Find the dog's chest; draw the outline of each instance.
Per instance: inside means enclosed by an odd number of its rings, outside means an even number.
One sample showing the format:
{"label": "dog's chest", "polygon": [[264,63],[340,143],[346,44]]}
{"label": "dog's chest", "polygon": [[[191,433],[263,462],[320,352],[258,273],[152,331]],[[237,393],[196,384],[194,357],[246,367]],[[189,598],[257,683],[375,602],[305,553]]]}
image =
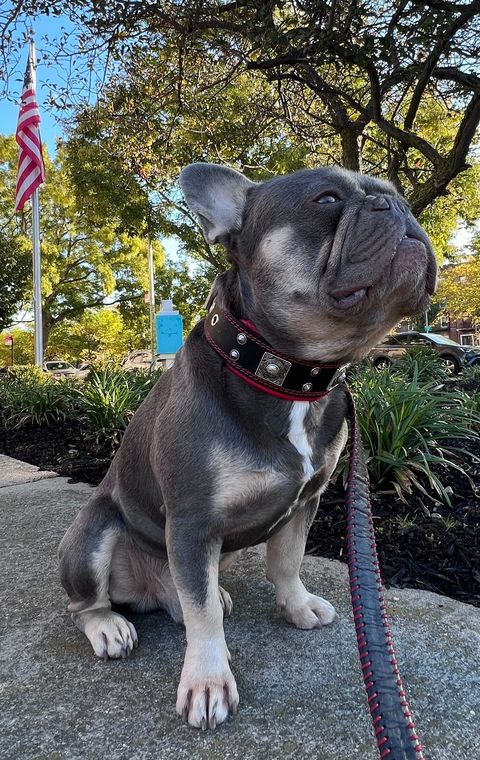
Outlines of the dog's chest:
{"label": "dog's chest", "polygon": [[255,448],[255,456],[239,458],[236,451],[217,451],[215,458],[218,468],[215,480],[214,507],[217,517],[221,516],[225,530],[224,538],[229,547],[239,548],[243,545],[250,545],[271,535],[300,508],[320,493],[327,481],[324,464],[326,451],[323,446],[316,445],[315,428],[309,415],[309,404],[305,402],[295,402],[291,405],[284,434],[280,439],[272,438],[270,451]]}
{"label": "dog's chest", "polygon": [[302,458],[303,471],[305,476],[307,482],[314,474],[314,469],[312,461],[313,455],[312,447],[307,433],[306,424],[306,419],[309,409],[309,402],[294,402],[290,411],[289,420],[289,430],[287,435],[288,439],[297,450]]}

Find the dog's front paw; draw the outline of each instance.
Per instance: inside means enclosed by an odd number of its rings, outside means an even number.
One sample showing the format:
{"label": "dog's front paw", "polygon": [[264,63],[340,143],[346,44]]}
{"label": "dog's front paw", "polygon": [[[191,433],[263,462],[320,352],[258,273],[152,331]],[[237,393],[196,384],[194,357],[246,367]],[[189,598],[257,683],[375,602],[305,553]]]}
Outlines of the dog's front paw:
{"label": "dog's front paw", "polygon": [[89,640],[97,656],[103,659],[113,659],[124,658],[130,654],[134,648],[138,646],[138,638],[134,626],[123,616],[110,610],[99,609],[71,614],[72,618],[78,628],[83,631]]}
{"label": "dog's front paw", "polygon": [[336,619],[336,613],[335,608],[325,599],[309,593],[305,591],[303,594],[294,596],[294,597],[286,600],[280,607],[283,615],[288,622],[301,629],[315,629],[330,624]]}
{"label": "dog's front paw", "polygon": [[215,652],[187,647],[187,651],[177,694],[176,710],[185,722],[194,727],[204,729],[208,728],[213,729],[227,718],[229,713],[235,714],[237,710],[239,699],[235,680],[229,667],[226,646],[220,658]]}

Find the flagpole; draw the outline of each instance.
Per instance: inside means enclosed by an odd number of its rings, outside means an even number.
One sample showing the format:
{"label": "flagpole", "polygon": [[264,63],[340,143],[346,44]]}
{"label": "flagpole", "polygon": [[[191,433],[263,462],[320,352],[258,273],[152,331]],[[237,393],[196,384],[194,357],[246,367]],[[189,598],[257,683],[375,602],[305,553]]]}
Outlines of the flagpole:
{"label": "flagpole", "polygon": [[[39,191],[37,187],[32,196],[32,233],[33,255],[33,290],[34,312],[35,359],[35,364],[41,368],[43,365],[43,342],[42,309],[41,274],[40,239],[39,206]],[[35,43],[32,35],[30,38],[30,55],[33,67],[34,89],[36,92],[36,58]]]}
{"label": "flagpole", "polygon": [[43,340],[42,317],[41,269],[40,246],[39,219],[39,210],[38,187],[34,192],[32,198],[32,231],[33,253],[33,275],[34,319],[35,351],[35,364],[41,368],[43,365]]}

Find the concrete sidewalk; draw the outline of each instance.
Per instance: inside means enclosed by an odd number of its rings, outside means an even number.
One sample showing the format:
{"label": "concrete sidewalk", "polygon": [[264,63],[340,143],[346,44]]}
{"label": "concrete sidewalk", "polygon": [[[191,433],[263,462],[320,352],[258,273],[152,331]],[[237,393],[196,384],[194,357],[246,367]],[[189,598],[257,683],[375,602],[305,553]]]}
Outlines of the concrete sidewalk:
{"label": "concrete sidewalk", "polygon": [[[325,595],[336,607],[341,619],[333,626],[322,631],[304,632],[288,627],[276,612],[271,585],[265,580],[262,551],[252,550],[223,577],[223,584],[232,596],[235,610],[224,626],[240,694],[239,714],[214,732],[201,733],[183,725],[173,709],[184,649],[184,631],[163,613],[130,616],[139,634],[140,646],[129,660],[104,662],[95,658],[89,644],[66,615],[66,598],[57,577],[56,547],[65,529],[91,492],[91,487],[81,484],[70,485],[64,478],[49,477],[3,456],[0,462],[0,597],[2,601],[0,651],[0,758],[62,760],[109,758],[144,760],[284,760],[288,758],[318,758],[322,760],[373,760],[379,756],[372,735],[358,662],[345,567],[339,563],[317,558],[306,558],[303,576],[309,589]],[[427,592],[393,590],[387,594],[400,666],[428,760],[471,760],[480,757],[479,723],[480,719],[480,610]]]}

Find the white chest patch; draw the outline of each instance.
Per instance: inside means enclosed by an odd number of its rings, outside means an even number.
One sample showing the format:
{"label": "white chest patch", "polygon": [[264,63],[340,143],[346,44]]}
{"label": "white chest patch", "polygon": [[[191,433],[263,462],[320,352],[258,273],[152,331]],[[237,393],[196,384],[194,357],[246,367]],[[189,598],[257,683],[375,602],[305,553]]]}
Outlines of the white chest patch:
{"label": "white chest patch", "polygon": [[312,450],[310,446],[304,424],[306,416],[309,410],[309,402],[297,401],[292,403],[290,414],[290,425],[288,435],[288,439],[301,455],[303,462],[303,469],[307,480],[313,476],[314,470],[312,463]]}

